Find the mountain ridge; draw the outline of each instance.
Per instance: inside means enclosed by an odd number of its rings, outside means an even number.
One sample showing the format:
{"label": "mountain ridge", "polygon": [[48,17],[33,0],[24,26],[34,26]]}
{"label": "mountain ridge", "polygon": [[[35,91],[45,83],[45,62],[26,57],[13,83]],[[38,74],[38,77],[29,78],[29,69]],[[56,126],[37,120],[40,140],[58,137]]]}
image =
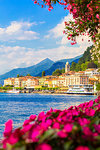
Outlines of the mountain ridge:
{"label": "mountain ridge", "polygon": [[[81,55],[76,57],[68,59],[63,59],[55,62],[48,58],[45,59],[35,65],[24,68],[19,68],[13,69],[10,71],[9,71],[2,75],[0,75],[0,84],[3,84],[3,81],[8,78],[13,77],[17,77],[17,74],[25,76],[28,74],[30,74],[32,76],[41,76],[42,72],[42,71],[46,71],[46,75],[52,75],[52,72],[56,70],[54,69],[61,69],[65,67],[65,63],[68,61],[71,65],[72,61],[75,61],[77,64],[77,60],[78,61],[81,56]],[[77,57],[78,59],[76,59]]]}

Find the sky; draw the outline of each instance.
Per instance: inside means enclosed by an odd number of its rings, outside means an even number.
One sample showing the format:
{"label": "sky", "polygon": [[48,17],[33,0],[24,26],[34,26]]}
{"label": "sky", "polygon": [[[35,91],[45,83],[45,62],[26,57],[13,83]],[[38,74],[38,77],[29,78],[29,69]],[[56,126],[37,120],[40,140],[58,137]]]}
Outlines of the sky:
{"label": "sky", "polygon": [[[56,5],[55,5],[53,11],[49,12],[47,7],[43,8],[40,8],[42,7],[37,5],[31,0],[0,0],[0,74],[3,74],[15,68],[21,68],[31,66],[38,63],[46,58],[48,58],[54,61],[56,61],[62,59],[73,58],[73,57],[81,55],[85,51],[87,47],[92,45],[92,41],[88,42],[89,37],[85,36],[81,36],[77,38],[77,44],[73,46],[72,46],[70,41],[67,40],[66,35],[62,34],[65,27],[64,25],[64,21],[68,21],[73,19],[72,15],[66,10],[66,12],[63,7],[64,6]],[[84,38],[84,42],[83,43],[82,38]]]}

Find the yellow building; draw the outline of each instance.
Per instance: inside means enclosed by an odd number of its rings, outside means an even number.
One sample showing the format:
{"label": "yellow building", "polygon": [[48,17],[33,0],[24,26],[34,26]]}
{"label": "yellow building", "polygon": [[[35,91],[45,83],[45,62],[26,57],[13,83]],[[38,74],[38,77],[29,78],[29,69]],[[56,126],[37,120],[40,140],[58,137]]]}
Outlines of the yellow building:
{"label": "yellow building", "polygon": [[9,79],[5,79],[4,82],[4,86],[9,85],[13,85],[14,87],[14,84],[15,78],[7,78]]}
{"label": "yellow building", "polygon": [[81,85],[82,84],[87,85],[89,82],[89,77],[85,75],[76,74],[74,75],[67,75],[65,78],[65,84],[66,86],[71,85]]}

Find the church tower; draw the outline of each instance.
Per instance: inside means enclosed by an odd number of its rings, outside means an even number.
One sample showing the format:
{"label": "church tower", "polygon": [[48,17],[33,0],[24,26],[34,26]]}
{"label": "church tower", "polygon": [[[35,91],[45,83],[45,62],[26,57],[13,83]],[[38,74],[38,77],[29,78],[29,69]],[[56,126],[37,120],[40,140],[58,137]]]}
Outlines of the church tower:
{"label": "church tower", "polygon": [[69,62],[66,62],[65,68],[65,72],[66,74],[69,70],[70,72],[70,66]]}

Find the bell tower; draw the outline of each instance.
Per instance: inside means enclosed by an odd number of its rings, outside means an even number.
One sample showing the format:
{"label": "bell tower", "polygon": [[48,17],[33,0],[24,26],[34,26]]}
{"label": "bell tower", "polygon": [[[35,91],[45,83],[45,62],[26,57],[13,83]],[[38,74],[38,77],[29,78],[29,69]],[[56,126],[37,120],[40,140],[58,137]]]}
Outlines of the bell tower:
{"label": "bell tower", "polygon": [[69,62],[66,62],[65,68],[65,72],[66,74],[69,70],[70,72],[70,66]]}

